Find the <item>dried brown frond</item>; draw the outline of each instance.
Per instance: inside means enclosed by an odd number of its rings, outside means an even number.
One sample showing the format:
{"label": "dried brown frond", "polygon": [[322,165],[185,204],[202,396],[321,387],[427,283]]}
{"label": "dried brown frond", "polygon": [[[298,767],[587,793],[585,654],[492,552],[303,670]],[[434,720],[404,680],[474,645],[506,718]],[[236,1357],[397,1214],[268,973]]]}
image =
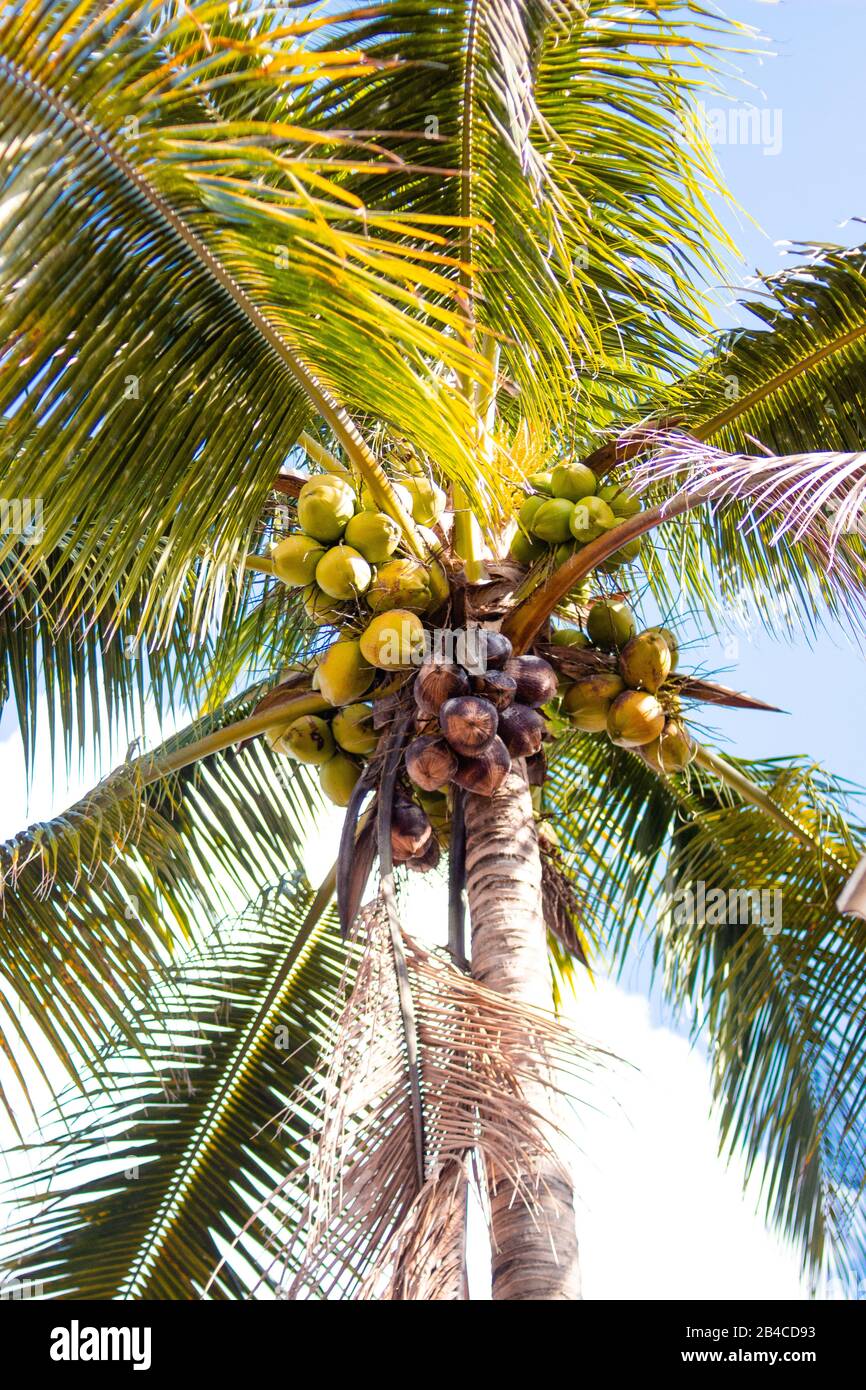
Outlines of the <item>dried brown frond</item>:
{"label": "dried brown frond", "polygon": [[275,1237],[263,1263],[262,1278],[287,1299],[450,1299],[463,1297],[463,1221],[470,1163],[489,1181],[511,1186],[514,1202],[526,1202],[543,1221],[543,1198],[534,1176],[539,1161],[554,1158],[553,1125],[524,1098],[543,1073],[560,1093],[585,1077],[598,1055],[549,1013],[525,1008],[460,973],[444,956],[428,951],[404,932],[400,933],[418,1035],[423,1115],[423,1175],[418,1175],[415,1116],[392,939],[385,909],[377,902],[359,913],[358,932],[367,939],[353,988],[334,1030],[339,1042],[328,1061],[287,1107],[287,1124],[300,1114],[318,1116],[305,1154],[258,1214],[259,1229],[286,1229],[287,1208],[298,1214],[288,1239]]}

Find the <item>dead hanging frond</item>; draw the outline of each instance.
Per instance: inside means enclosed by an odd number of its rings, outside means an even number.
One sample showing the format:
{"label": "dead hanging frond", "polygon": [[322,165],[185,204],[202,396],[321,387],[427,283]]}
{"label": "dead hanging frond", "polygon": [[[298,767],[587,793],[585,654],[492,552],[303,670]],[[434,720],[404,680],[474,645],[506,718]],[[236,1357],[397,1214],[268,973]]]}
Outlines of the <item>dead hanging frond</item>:
{"label": "dead hanging frond", "polygon": [[729,454],[677,430],[653,432],[641,426],[638,436],[648,453],[636,467],[630,484],[637,491],[675,479],[683,479],[675,498],[694,498],[722,506],[738,502],[746,505],[742,525],[746,533],[768,523],[768,543],[776,545],[785,540],[802,543],[846,578],[856,579],[862,588],[864,568],[862,541],[866,527],[866,453],[816,452],[782,456]]}
{"label": "dead hanging frond", "polygon": [[286,1111],[288,1124],[300,1114],[315,1117],[309,1140],[297,1163],[256,1217],[257,1230],[277,1232],[259,1252],[260,1280],[281,1297],[292,1299],[458,1299],[464,1296],[464,1248],[466,1199],[473,1164],[485,1182],[505,1184],[543,1220],[543,1196],[535,1176],[540,1162],[554,1159],[554,1127],[526,1099],[542,1074],[556,1091],[573,1090],[598,1055],[549,1014],[524,1007],[482,986],[400,930],[401,946],[417,1034],[423,1117],[423,1173],[418,1174],[416,1118],[397,968],[386,906],[379,901],[360,912],[357,931],[367,939],[352,991],[334,1030],[337,1044],[327,1064],[295,1095]]}

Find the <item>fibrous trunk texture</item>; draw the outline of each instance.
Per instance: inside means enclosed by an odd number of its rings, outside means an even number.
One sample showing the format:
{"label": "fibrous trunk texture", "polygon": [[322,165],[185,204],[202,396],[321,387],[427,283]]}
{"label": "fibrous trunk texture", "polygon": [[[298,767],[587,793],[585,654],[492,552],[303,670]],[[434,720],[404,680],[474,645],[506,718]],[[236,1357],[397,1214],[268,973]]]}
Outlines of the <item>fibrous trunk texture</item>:
{"label": "fibrous trunk texture", "polygon": [[[541,863],[531,800],[522,763],[516,763],[500,789],[492,797],[466,796],[466,872],[472,936],[472,972],[477,981],[519,1003],[550,1011],[552,1000],[545,927],[542,915]],[[493,1299],[510,1301],[571,1300],[580,1298],[580,1278],[572,1190],[562,1165],[553,1156],[536,1158],[532,1174],[526,1174],[536,1198],[533,1204],[515,1194],[513,1184],[493,1181],[491,1187]],[[556,1126],[557,1104],[544,1073],[538,1070],[535,1080],[522,1083],[527,1103]]]}

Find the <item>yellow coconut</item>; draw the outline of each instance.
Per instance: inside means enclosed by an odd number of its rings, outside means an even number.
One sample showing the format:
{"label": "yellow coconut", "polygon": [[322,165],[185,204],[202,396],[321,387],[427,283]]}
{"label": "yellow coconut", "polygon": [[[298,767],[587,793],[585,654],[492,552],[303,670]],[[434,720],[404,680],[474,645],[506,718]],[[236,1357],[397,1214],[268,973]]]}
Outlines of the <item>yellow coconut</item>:
{"label": "yellow coconut", "polygon": [[574,507],[573,501],[562,498],[553,498],[543,503],[534,516],[531,530],[535,537],[549,544],[555,545],[572,540],[570,525]]}
{"label": "yellow coconut", "polygon": [[661,636],[654,632],[646,631],[630,639],[620,652],[618,666],[625,684],[633,689],[641,689],[655,693],[667,678],[671,670],[671,658],[669,649]]}
{"label": "yellow coconut", "polygon": [[[407,516],[412,516],[412,496],[407,486],[389,479],[391,489],[396,496]],[[365,485],[361,492],[361,498],[362,510],[373,512],[377,512],[381,510],[380,506],[375,500]]]}
{"label": "yellow coconut", "polygon": [[552,476],[550,471],[540,471],[529,476],[526,480],[527,484],[537,492],[548,496],[552,496]]}
{"label": "yellow coconut", "polygon": [[376,616],[366,629],[360,640],[360,648],[363,656],[371,665],[384,670],[398,670],[422,664],[425,641],[424,627],[416,613],[404,608],[391,610]]}
{"label": "yellow coconut", "polygon": [[654,634],[660,636],[665,643],[669,651],[671,659],[671,672],[675,671],[678,665],[679,651],[679,642],[674,632],[666,627],[660,626],[655,626],[647,629],[647,633]]}
{"label": "yellow coconut", "polygon": [[378,740],[378,736],[373,726],[373,712],[371,704],[361,703],[352,703],[339,710],[332,722],[332,731],[337,744],[346,752],[367,756],[375,750]]}
{"label": "yellow coconut", "polygon": [[307,615],[316,626],[338,626],[346,618],[348,610],[342,605],[336,602],[315,585],[311,585],[304,595],[303,606]]}
{"label": "yellow coconut", "polygon": [[551,484],[553,496],[575,502],[596,493],[596,477],[592,470],[580,463],[558,464],[551,472]]}
{"label": "yellow coconut", "polygon": [[612,702],[625,688],[622,680],[615,672],[599,672],[582,678],[570,686],[563,699],[563,709],[572,724],[585,732],[601,732],[606,729],[608,716]]}
{"label": "yellow coconut", "polygon": [[582,544],[595,539],[605,532],[614,528],[616,524],[616,517],[606,502],[595,496],[588,496],[576,502],[570,521],[572,534],[576,540]]}
{"label": "yellow coconut", "polygon": [[313,478],[302,486],[298,500],[298,517],[302,530],[319,541],[331,543],[339,539],[355,511],[356,498],[352,487],[340,478],[330,475]]}
{"label": "yellow coconut", "polygon": [[313,581],[317,565],[325,553],[325,549],[318,541],[303,533],[296,533],[286,537],[274,546],[271,551],[271,557],[277,577],[288,585],[298,587],[305,586]]}
{"label": "yellow coconut", "polygon": [[606,600],[594,604],[590,609],[587,620],[587,631],[591,642],[604,650],[611,650],[623,646],[635,634],[636,624],[633,615],[628,607],[620,601]]}
{"label": "yellow coconut", "polygon": [[398,524],[389,516],[380,512],[360,511],[348,522],[344,536],[345,542],[359,553],[371,564],[381,564],[387,561],[396,549],[400,541],[401,533]]}
{"label": "yellow coconut", "polygon": [[414,520],[420,524],[427,526],[435,525],[444,511],[447,499],[444,490],[425,477],[414,477],[407,480],[406,485],[412,499],[412,515]]}
{"label": "yellow coconut", "polygon": [[411,559],[390,560],[379,568],[366,594],[367,603],[374,612],[381,613],[397,608],[410,610],[416,613],[426,611],[433,599],[430,581],[430,574],[427,567]]}
{"label": "yellow coconut", "polygon": [[328,549],[318,563],[315,574],[316,582],[321,590],[330,597],[339,600],[352,600],[364,593],[371,583],[373,572],[367,560],[357,551],[348,545],[339,544]]}
{"label": "yellow coconut", "polygon": [[286,729],[274,745],[276,751],[285,753],[300,762],[317,765],[325,762],[334,755],[335,747],[333,737],[328,723],[322,718],[312,715],[304,715],[293,721]]}
{"label": "yellow coconut", "polygon": [[531,539],[518,528],[509,546],[509,556],[516,564],[527,567],[533,565],[547,553],[547,548],[544,543],[536,539]]}
{"label": "yellow coconut", "polygon": [[635,748],[651,743],[663,731],[665,716],[661,706],[653,694],[628,689],[613,700],[607,718],[607,732],[613,743],[626,748]]}
{"label": "yellow coconut", "polygon": [[617,484],[608,484],[598,490],[598,495],[606,502],[617,517],[624,519],[637,514],[641,509],[640,499],[627,489]]}
{"label": "yellow coconut", "polygon": [[518,522],[523,531],[530,533],[535,516],[547,499],[542,495],[535,494],[528,497],[524,500],[518,511]]}
{"label": "yellow coconut", "polygon": [[354,702],[370,688],[375,677],[375,671],[362,654],[361,643],[356,640],[340,640],[329,647],[318,664],[318,686],[321,693],[331,705],[340,706]]}
{"label": "yellow coconut", "polygon": [[667,719],[659,736],[643,750],[644,755],[654,768],[669,774],[680,772],[695,758],[696,750],[683,723],[675,719]]}
{"label": "yellow coconut", "polygon": [[336,805],[342,807],[348,806],[355,786],[361,774],[361,769],[356,761],[342,753],[337,753],[321,766],[319,772],[319,781],[325,795]]}

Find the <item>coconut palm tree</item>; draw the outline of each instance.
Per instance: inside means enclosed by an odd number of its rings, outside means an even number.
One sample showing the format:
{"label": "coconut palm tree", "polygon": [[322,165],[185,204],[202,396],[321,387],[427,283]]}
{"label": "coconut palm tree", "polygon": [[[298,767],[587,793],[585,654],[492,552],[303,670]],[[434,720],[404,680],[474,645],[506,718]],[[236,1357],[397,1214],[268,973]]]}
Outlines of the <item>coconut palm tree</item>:
{"label": "coconut palm tree", "polygon": [[[448,919],[435,948],[405,930],[408,872],[394,866],[416,671],[374,677],[375,745],[350,796],[338,864],[315,891],[304,880],[302,850],[324,809],[315,767],[282,756],[289,727],[334,712],[311,676],[317,658],[370,621],[282,582],[270,545],[296,530],[311,477],[360,495],[393,526],[398,554],[430,583],[429,628],[501,631],[516,658],[536,657],[567,686],[622,665],[611,644],[554,640],[622,597],[667,616],[686,607],[717,624],[721,605],[744,593],[768,629],[861,622],[866,584],[858,517],[866,486],[861,424],[866,397],[866,252],[813,247],[750,303],[760,326],[711,339],[702,284],[718,273],[726,242],[712,210],[720,187],[694,108],[721,46],[744,40],[694,3],[526,0],[319,9],[203,0],[174,4],[42,0],[5,6],[0,29],[2,197],[3,694],[15,711],[29,764],[42,743],[68,760],[156,717],[177,729],[158,747],[139,749],[63,816],[24,831],[3,848],[3,1098],[31,1168],[12,1185],[21,1210],[5,1236],[8,1270],[56,1297],[465,1297],[465,1214],[472,1183],[487,1192],[495,1298],[579,1298],[573,1195],[560,1148],[567,1096],[591,1088],[604,1059],[551,1014],[553,987],[597,957],[619,964],[638,934],[650,940],[670,998],[709,1040],[725,1148],[763,1167],[766,1213],[815,1271],[861,1259],[864,929],[834,906],[859,857],[844,788],[805,758],[747,764],[687,738],[687,766],[577,727],[550,698],[547,758],[507,755],[497,787],[451,789],[439,833],[447,849]],[[515,540],[515,512],[533,477],[577,460],[629,499],[628,516],[566,553]],[[759,884],[784,891],[780,932],[672,911],[683,895]],[[751,697],[666,667],[669,718],[708,703],[756,708]],[[34,1145],[21,1116],[53,1096]],[[639,564],[623,571],[618,553],[652,533]],[[427,826],[407,860],[436,858]]]}

